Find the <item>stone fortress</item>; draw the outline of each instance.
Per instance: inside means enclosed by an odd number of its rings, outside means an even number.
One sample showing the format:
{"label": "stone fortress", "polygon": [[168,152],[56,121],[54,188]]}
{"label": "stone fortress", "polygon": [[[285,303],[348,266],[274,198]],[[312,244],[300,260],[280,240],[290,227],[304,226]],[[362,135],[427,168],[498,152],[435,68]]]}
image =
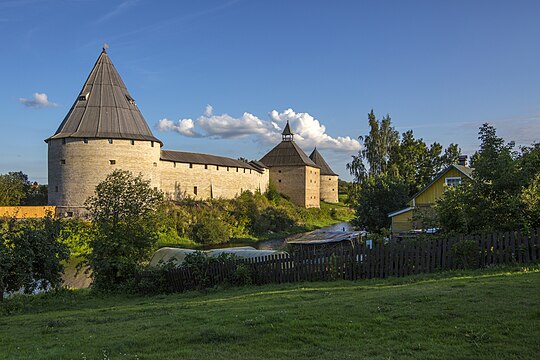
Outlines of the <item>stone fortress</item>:
{"label": "stone fortress", "polygon": [[45,140],[48,145],[48,169],[49,205],[56,206],[58,216],[83,216],[85,209],[84,204],[87,198],[94,194],[95,187],[109,174],[116,169],[128,170],[149,180],[152,186],[162,190],[169,199],[178,200],[188,197],[196,199],[233,198],[245,191],[266,191],[270,182],[274,183],[278,191],[287,195],[297,205],[305,207],[319,207],[320,200],[333,203],[338,202],[338,178],[317,150],[308,157],[294,141],[289,122],[285,127],[282,141],[259,161],[248,162],[220,156],[168,150],[162,150],[163,143],[152,134],[135,101],[128,91],[105,50],[103,49],[75,102],[54,135]]}

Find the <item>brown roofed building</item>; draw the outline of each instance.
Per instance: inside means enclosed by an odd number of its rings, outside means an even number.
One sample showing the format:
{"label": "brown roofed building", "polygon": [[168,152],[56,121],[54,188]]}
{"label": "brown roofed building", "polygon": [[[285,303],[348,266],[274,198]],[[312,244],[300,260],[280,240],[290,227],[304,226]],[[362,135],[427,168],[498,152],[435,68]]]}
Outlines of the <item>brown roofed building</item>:
{"label": "brown roofed building", "polygon": [[290,197],[291,201],[300,206],[308,208],[315,207],[320,207],[320,166],[313,162],[294,141],[294,135],[291,129],[288,121],[282,133],[282,141],[262,158],[260,162],[270,169],[270,181],[275,184],[278,191]]}
{"label": "brown roofed building", "polygon": [[151,186],[161,189],[170,200],[179,200],[186,197],[198,199],[219,198],[233,198],[245,190],[266,192],[269,180],[269,170],[259,162],[246,162],[220,156],[165,150],[161,150],[162,142],[153,135],[134,99],[130,94],[104,48],[71,108],[54,135],[45,140],[48,144],[48,167],[49,205],[54,205],[58,216],[85,216],[85,199],[94,194],[95,188],[105,177],[116,169],[128,170],[136,175],[141,174],[151,182]]}
{"label": "brown roofed building", "polygon": [[339,203],[338,192],[338,175],[335,173],[333,171],[317,149],[316,147],[309,157],[312,161],[320,167],[320,200],[330,203]]}

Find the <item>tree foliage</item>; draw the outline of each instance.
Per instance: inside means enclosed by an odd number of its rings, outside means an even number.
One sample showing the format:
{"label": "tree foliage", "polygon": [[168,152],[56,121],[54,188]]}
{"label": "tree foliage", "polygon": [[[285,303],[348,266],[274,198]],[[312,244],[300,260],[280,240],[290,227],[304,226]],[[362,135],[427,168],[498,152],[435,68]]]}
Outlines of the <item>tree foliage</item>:
{"label": "tree foliage", "polygon": [[47,205],[47,185],[40,185],[36,182],[32,183],[28,180],[28,176],[22,172],[8,172],[10,173],[0,175],[0,206],[36,205]]}
{"label": "tree foliage", "polygon": [[61,221],[48,216],[43,219],[17,221],[10,219],[0,221],[0,298],[4,291],[16,291],[23,288],[25,292],[30,293],[38,287],[45,289],[49,287],[59,287],[63,281],[61,277],[64,267],[62,262],[68,259],[69,253],[67,246],[60,241],[62,225]]}
{"label": "tree foliage", "polygon": [[[449,165],[456,162],[460,154],[460,148],[455,144],[451,144],[445,150],[440,143],[427,144],[421,139],[415,138],[412,130],[407,131],[400,136],[393,126],[389,114],[379,121],[372,110],[368,115],[369,133],[359,138],[363,146],[346,167],[354,178],[354,184],[349,189],[349,197],[356,207],[358,225],[368,227],[373,231],[377,231],[388,226],[390,222],[388,213],[406,205],[406,200],[430,183],[433,178],[443,169]],[[375,184],[382,189],[374,189]],[[383,214],[382,209],[387,212]]]}
{"label": "tree foliage", "polygon": [[161,192],[151,187],[149,180],[142,179],[142,175],[135,176],[129,171],[116,170],[97,186],[94,195],[87,200],[86,205],[91,217],[94,231],[90,243],[91,253],[88,260],[92,271],[95,288],[107,290],[115,289],[131,281],[136,271],[143,261],[147,260],[157,241],[159,227],[158,212],[163,202],[163,196]]}
{"label": "tree foliage", "polygon": [[516,152],[514,142],[505,143],[504,139],[498,136],[494,127],[488,124],[483,124],[479,130],[480,148],[472,157],[473,181],[469,184],[447,190],[438,202],[436,207],[441,228],[448,233],[472,233],[502,231],[526,230],[539,225],[538,216],[538,205],[540,197],[538,186],[538,179],[540,175],[540,146],[525,147]]}

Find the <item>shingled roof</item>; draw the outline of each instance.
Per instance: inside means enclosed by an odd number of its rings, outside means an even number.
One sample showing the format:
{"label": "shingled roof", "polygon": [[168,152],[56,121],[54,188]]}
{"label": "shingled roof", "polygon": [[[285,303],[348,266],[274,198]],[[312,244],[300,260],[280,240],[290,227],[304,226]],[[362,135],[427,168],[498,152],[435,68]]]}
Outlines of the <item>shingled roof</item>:
{"label": "shingled roof", "polygon": [[309,166],[317,168],[321,167],[314,163],[294,141],[283,141],[275,147],[260,160],[263,164],[269,167],[280,166]]}
{"label": "shingled roof", "polygon": [[263,173],[264,169],[254,166],[250,163],[240,160],[214,155],[167,150],[161,150],[161,160],[183,163],[201,164],[208,165],[213,165],[227,167],[235,167],[249,169]]}
{"label": "shingled roof", "polygon": [[129,93],[125,85],[108,56],[107,52],[103,49],[75,102],[54,135],[46,140],[62,138],[107,138],[155,141],[161,143],[152,133],[134,100]]}
{"label": "shingled roof", "polygon": [[309,158],[320,167],[320,174],[322,175],[339,176],[335,173],[334,173],[330,167],[316,148],[315,148],[311,154],[310,154]]}

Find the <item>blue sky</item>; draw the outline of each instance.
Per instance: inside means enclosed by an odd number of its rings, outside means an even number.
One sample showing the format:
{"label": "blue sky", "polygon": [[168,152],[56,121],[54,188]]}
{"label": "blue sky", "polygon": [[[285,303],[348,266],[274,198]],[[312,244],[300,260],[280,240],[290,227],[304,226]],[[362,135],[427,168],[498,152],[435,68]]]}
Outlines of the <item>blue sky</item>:
{"label": "blue sky", "polygon": [[540,1],[534,1],[247,1],[184,1],[0,0],[1,77],[0,96],[0,173],[21,170],[33,179],[46,184],[47,147],[43,140],[53,134],[74,101],[106,41],[110,46],[108,53],[153,131],[165,144],[164,148],[258,159],[274,146],[278,128],[289,118],[297,129],[299,142],[308,154],[316,144],[336,172],[348,180],[345,164],[358,146],[355,139],[367,132],[367,113],[373,108],[379,117],[389,113],[398,131],[413,129],[416,136],[429,142],[458,143],[468,155],[478,147],[477,130],[484,121],[494,124],[504,139],[527,145],[540,140]]}

